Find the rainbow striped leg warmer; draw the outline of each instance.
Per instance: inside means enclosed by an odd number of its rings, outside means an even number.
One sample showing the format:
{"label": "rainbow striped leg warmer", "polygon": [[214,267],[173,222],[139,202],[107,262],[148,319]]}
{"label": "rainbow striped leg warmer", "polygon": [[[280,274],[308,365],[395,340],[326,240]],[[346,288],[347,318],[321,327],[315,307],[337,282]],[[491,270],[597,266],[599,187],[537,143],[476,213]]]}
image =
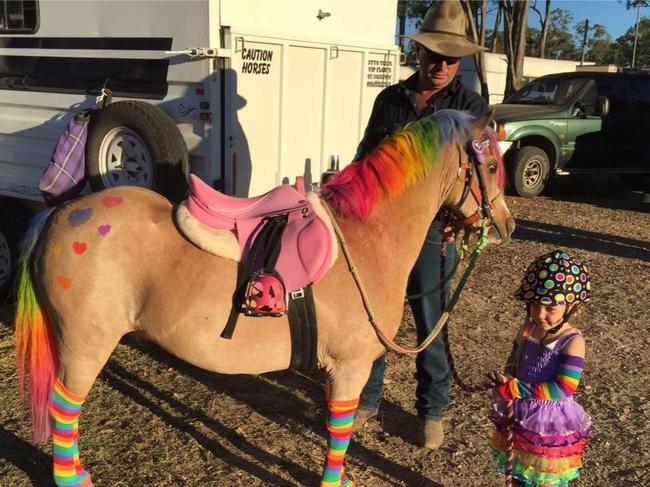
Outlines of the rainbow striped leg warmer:
{"label": "rainbow striped leg warmer", "polygon": [[52,423],[53,455],[53,474],[55,483],[59,487],[82,487],[92,486],[91,476],[84,470],[79,458],[78,437],[78,422],[84,397],[77,396],[68,391],[58,378],[52,389],[49,407]]}
{"label": "rainbow striped leg warmer", "polygon": [[354,482],[346,476],[343,470],[343,463],[345,455],[349,445],[352,432],[355,413],[359,403],[359,399],[342,401],[332,400],[329,401],[329,415],[327,423],[327,428],[329,433],[325,467],[321,482],[321,487],[354,487]]}

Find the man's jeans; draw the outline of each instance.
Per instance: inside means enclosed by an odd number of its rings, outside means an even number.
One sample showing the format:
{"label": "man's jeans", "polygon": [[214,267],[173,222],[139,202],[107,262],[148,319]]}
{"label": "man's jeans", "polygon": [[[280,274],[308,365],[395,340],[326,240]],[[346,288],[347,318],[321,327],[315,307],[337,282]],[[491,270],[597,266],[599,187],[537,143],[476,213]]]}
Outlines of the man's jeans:
{"label": "man's jeans", "polygon": [[[415,408],[421,418],[440,420],[449,402],[448,394],[450,379],[450,373],[445,351],[442,332],[427,348],[416,356],[417,381]],[[425,292],[438,287],[440,283],[441,249],[441,241],[440,226],[438,222],[433,222],[430,227],[423,247],[409,278],[406,294],[410,295]],[[416,325],[418,343],[422,342],[434,327],[442,313],[440,290],[410,302]],[[369,379],[361,394],[360,408],[377,411],[380,404],[383,386],[383,378],[385,370],[385,358],[383,355],[374,362]],[[447,275],[452,271],[457,258],[455,245],[451,243],[446,246],[445,266]],[[451,284],[449,279],[445,286],[445,295],[447,304],[450,299]]]}

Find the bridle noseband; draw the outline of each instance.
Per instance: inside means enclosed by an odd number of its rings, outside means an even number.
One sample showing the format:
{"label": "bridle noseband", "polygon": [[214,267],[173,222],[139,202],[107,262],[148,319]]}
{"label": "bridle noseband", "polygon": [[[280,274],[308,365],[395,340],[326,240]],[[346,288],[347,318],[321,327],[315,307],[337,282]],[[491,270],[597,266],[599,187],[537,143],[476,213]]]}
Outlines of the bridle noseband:
{"label": "bridle noseband", "polygon": [[[485,151],[490,148],[490,139],[487,138],[482,140],[473,139],[469,144],[469,149],[467,152],[469,156],[467,161],[463,162],[461,156],[458,171],[460,180],[460,174],[464,169],[464,187],[460,200],[452,206],[443,208],[443,212],[445,213],[452,225],[457,230],[474,224],[480,220],[486,220],[486,225],[491,227],[493,220],[491,209],[494,207],[494,202],[499,195],[489,201],[485,179],[480,167],[485,163],[486,159]],[[468,217],[463,217],[460,211],[470,193],[470,191],[478,204],[478,208],[474,214]],[[476,173],[477,184],[474,183],[474,173]]]}

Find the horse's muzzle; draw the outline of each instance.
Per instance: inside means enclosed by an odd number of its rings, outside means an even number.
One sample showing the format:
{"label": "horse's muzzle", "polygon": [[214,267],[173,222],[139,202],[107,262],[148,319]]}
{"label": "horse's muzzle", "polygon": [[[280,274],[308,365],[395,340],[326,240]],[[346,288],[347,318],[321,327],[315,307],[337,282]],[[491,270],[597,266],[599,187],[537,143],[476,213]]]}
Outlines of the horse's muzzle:
{"label": "horse's muzzle", "polygon": [[508,243],[512,234],[514,231],[516,226],[514,218],[508,217],[504,225],[500,225],[498,222],[494,222],[489,231],[488,236],[488,243],[495,245],[500,245]]}

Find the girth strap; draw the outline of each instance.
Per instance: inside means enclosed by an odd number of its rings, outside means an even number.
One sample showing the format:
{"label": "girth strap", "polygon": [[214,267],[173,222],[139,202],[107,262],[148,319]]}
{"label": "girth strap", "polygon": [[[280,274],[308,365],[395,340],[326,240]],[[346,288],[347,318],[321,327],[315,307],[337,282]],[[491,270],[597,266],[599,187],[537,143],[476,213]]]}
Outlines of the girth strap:
{"label": "girth strap", "polygon": [[[232,308],[227,323],[220,336],[226,339],[232,339],[239,315],[242,311],[242,305],[248,282],[254,269],[265,269],[274,270],[281,248],[281,242],[282,234],[286,226],[288,218],[288,214],[284,214],[268,218],[263,227],[259,230],[242,266],[241,267],[236,289],[233,295]],[[262,262],[258,261],[262,258]]]}
{"label": "girth strap", "polygon": [[307,287],[295,292],[289,293],[288,316],[290,328],[291,342],[291,357],[290,368],[298,370],[306,370],[315,368],[317,363],[317,325],[315,308],[311,283]]}

